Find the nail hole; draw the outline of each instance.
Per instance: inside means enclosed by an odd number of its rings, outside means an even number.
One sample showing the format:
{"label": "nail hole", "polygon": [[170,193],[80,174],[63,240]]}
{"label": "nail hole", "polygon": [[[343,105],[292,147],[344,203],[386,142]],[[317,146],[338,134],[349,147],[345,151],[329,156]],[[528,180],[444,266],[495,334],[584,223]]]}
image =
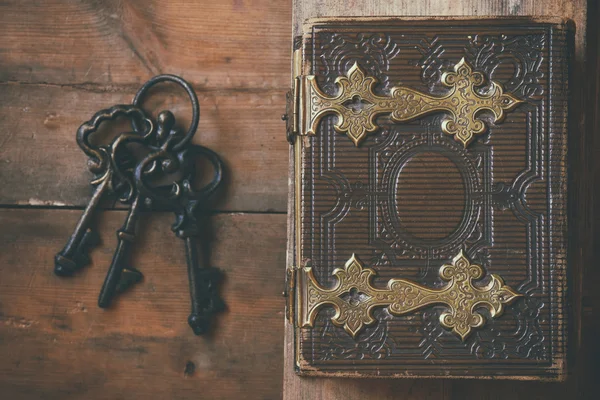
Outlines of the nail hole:
{"label": "nail hole", "polygon": [[188,361],[185,366],[184,372],[184,376],[187,377],[189,377],[193,375],[195,371],[195,365],[192,361]]}

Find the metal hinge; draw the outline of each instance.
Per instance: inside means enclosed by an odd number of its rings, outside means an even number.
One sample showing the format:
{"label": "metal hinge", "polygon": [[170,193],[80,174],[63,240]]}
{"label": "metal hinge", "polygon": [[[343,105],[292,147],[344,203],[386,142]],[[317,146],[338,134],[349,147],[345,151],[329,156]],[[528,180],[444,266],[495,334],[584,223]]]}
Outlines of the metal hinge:
{"label": "metal hinge", "polygon": [[440,83],[450,89],[443,95],[433,95],[403,86],[394,86],[389,90],[389,94],[381,95],[373,92],[378,80],[355,62],[345,75],[338,76],[335,81],[337,88],[336,94],[329,95],[320,88],[315,75],[301,75],[301,53],[297,49],[294,54],[294,77],[291,90],[288,94],[287,127],[288,140],[293,144],[295,136],[314,135],[320,120],[327,115],[334,115],[338,118],[333,126],[337,132],[346,134],[357,147],[368,135],[377,130],[376,118],[383,114],[388,114],[393,122],[408,122],[433,113],[442,112],[449,115],[442,120],[441,131],[452,136],[466,148],[479,135],[483,134],[487,129],[486,123],[478,117],[482,111],[492,112],[495,124],[501,122],[506,114],[524,101],[506,92],[498,82],[490,81],[489,88],[484,90],[487,79],[481,72],[475,71],[472,65],[463,58],[451,69],[443,73]]}
{"label": "metal hinge", "polygon": [[285,312],[286,318],[291,324],[294,324],[295,306],[296,282],[296,278],[297,268],[294,266],[290,266],[286,271],[286,280],[285,284],[284,297],[286,297],[286,308]]}
{"label": "metal hinge", "polygon": [[440,280],[448,282],[444,285],[436,287],[425,286],[411,280],[393,278],[383,287],[373,285],[375,270],[366,267],[354,253],[346,263],[345,268],[334,270],[333,275],[338,282],[331,287],[323,286],[319,283],[310,267],[303,268],[297,279],[305,279],[303,289],[297,288],[311,294],[304,297],[299,311],[301,327],[314,327],[317,314],[323,306],[332,306],[336,312],[330,319],[334,325],[341,327],[354,338],[367,326],[377,322],[372,312],[376,308],[386,308],[389,313],[395,316],[402,316],[427,307],[436,306],[446,306],[446,310],[441,313],[439,319],[442,326],[451,330],[464,341],[474,330],[486,324],[486,319],[479,309],[486,308],[489,312],[489,317],[495,318],[501,315],[506,305],[523,296],[505,284],[502,278],[495,274],[490,274],[488,283],[477,283],[485,274],[482,266],[471,262],[462,249],[448,264],[443,264],[439,271]]}
{"label": "metal hinge", "polygon": [[281,118],[286,121],[286,136],[289,143],[293,145],[295,141],[294,137],[297,135],[302,135],[302,131],[299,122],[299,116],[301,109],[301,101],[300,93],[301,81],[303,77],[300,72],[301,70],[301,49],[296,49],[293,54],[292,74],[293,78],[292,83],[292,87],[286,95],[286,114]]}

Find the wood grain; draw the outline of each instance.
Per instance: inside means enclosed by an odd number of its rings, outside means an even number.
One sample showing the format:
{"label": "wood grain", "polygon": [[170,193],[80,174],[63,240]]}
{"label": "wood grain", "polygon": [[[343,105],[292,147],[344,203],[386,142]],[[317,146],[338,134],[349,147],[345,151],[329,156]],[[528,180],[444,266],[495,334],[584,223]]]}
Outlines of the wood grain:
{"label": "wood grain", "polygon": [[[259,0],[191,1],[8,0],[0,3],[0,183],[0,206],[36,207],[83,204],[89,194],[88,174],[82,167],[83,158],[74,144],[74,129],[94,112],[118,100],[128,102],[141,83],[157,72],[176,73],[191,81],[200,92],[203,111],[199,142],[223,151],[236,183],[229,183],[218,208],[232,210],[285,211],[285,166],[275,159],[288,160],[279,119],[283,109],[283,94],[289,83],[289,63],[291,2]],[[0,212],[0,398],[21,399],[136,398],[281,399],[281,374],[295,378],[290,362],[281,363],[283,325],[281,290],[285,223],[283,215],[221,215],[214,217],[215,239],[212,255],[215,266],[229,270],[225,293],[230,312],[219,320],[217,330],[211,339],[193,337],[184,321],[188,312],[187,290],[181,245],[167,229],[172,216],[160,215],[143,224],[151,230],[141,239],[134,265],[144,270],[147,280],[119,300],[113,309],[101,312],[94,303],[114,246],[114,233],[125,213],[111,210],[102,217],[105,246],[93,252],[94,265],[72,280],[60,280],[51,275],[53,254],[63,245],[80,211],[7,209]],[[499,399],[518,393],[517,398],[561,398],[566,392],[555,386],[478,382],[411,381],[387,382],[313,381],[314,391],[302,386],[289,386],[305,399],[336,398],[335,393],[343,393],[346,399],[368,399],[372,389],[384,398]],[[581,49],[586,8],[583,1],[485,1],[327,1],[295,1],[295,11],[322,3],[320,15],[351,15],[363,8],[372,15],[480,14],[576,15]],[[599,390],[594,384],[599,358],[598,292],[592,286],[599,274],[593,272],[586,290],[593,295],[584,305],[586,325],[583,330],[583,352],[576,384],[567,391],[571,399],[594,399]],[[595,240],[585,229],[598,221],[591,218],[581,225],[583,240]],[[267,148],[251,147],[241,136],[256,137]],[[597,86],[585,85],[595,94],[593,105],[598,110]],[[597,170],[600,164],[589,161],[588,171]],[[273,99],[272,111],[262,102]],[[161,273],[160,265],[169,265],[168,272]],[[36,116],[22,129],[28,115]],[[226,150],[238,141],[240,149]],[[215,103],[207,107],[202,96]],[[592,182],[590,173],[580,180]],[[247,293],[248,283],[258,285]],[[581,61],[577,73],[584,76]],[[215,120],[208,123],[211,108]],[[5,147],[14,149],[8,157]],[[61,160],[66,153],[71,161]]]}
{"label": "wood grain", "polygon": [[[0,204],[25,205],[85,206],[92,190],[88,184],[92,176],[86,167],[86,157],[75,143],[75,133],[80,124],[89,119],[95,112],[114,104],[130,102],[135,92],[127,90],[116,92],[86,90],[79,88],[40,85],[0,84],[0,179]],[[209,147],[221,155],[226,165],[225,181],[215,207],[221,210],[270,211],[286,211],[287,184],[287,143],[284,137],[284,125],[278,116],[284,109],[285,96],[283,90],[256,92],[249,91],[198,92],[201,109],[201,123],[194,141]],[[185,94],[166,88],[167,94],[157,93],[146,102],[145,108],[149,110],[171,109],[180,120],[182,129],[187,129],[191,112]],[[124,131],[130,128],[124,124],[116,124]],[[111,137],[107,128],[103,139]]]}
{"label": "wood grain", "polygon": [[[211,262],[228,274],[222,291],[229,310],[219,318],[212,337],[195,337],[186,323],[189,303],[183,244],[170,232],[171,214],[144,215],[140,240],[132,260],[145,274],[145,281],[120,298],[112,309],[104,311],[96,307],[97,296],[116,244],[115,233],[125,216],[125,211],[106,211],[99,218],[104,244],[92,252],[93,264],[72,280],[53,277],[53,256],[64,244],[81,210],[59,210],[60,206],[81,208],[90,197],[89,178],[83,155],[75,144],[75,129],[97,111],[117,103],[129,103],[141,83],[157,73],[178,73],[193,84],[201,103],[201,124],[196,140],[222,154],[227,167],[226,182],[213,207],[227,211],[283,212],[286,208],[287,145],[281,120],[288,79],[291,3],[260,0],[195,1],[89,0],[9,1],[0,3],[0,178],[0,398],[21,399],[109,399],[137,398],[280,399],[282,380],[283,303],[282,290],[286,223],[284,215],[227,213],[211,217]],[[153,95],[144,107],[155,112],[166,106],[173,110],[183,126],[190,120],[186,97],[165,86],[166,95]],[[128,129],[124,123],[111,126],[116,129]]]}
{"label": "wood grain", "polygon": [[93,264],[71,279],[62,279],[53,275],[53,255],[63,244],[80,211],[54,210],[4,210],[0,211],[0,395],[4,399],[81,399],[120,398],[193,399],[276,399],[281,397],[283,327],[281,323],[284,305],[281,295],[284,259],[285,238],[286,221],[284,215],[238,214],[217,215],[211,218],[205,237],[212,237],[211,265],[221,268],[227,276],[222,291],[229,310],[220,316],[212,336],[196,338],[188,326],[189,300],[183,242],[168,231],[173,215],[161,213],[143,215],[142,232],[135,246],[134,265],[145,274],[144,281],[119,298],[111,309],[103,310],[96,306],[97,297],[116,242],[114,234],[125,216],[124,211],[108,211],[103,214],[100,230],[104,244],[92,252]]}
{"label": "wood grain", "polygon": [[288,2],[271,2],[267,0],[225,0],[221,1],[97,0],[76,1],[69,0],[30,1],[10,0],[0,4],[0,50],[1,58],[0,81],[78,85],[85,84],[102,87],[129,85],[138,86],[152,76],[161,73],[179,74],[203,90],[228,88],[263,89],[281,88],[287,86],[289,63],[289,23],[291,10]]}
{"label": "wood grain", "polygon": [[584,55],[587,1],[583,0],[552,0],[543,2],[532,0],[462,0],[458,1],[432,0],[415,1],[407,0],[381,1],[339,0],[293,0],[293,31],[295,36],[301,34],[302,25],[307,19],[317,17],[370,16],[515,16],[542,16],[563,17],[573,19],[577,25],[576,39],[578,52],[582,58]]}
{"label": "wood grain", "polygon": [[[196,142],[210,147],[222,155],[227,165],[225,190],[216,203],[219,210],[285,212],[287,145],[284,136],[284,123],[279,119],[285,108],[285,92],[288,87],[290,6],[287,2],[272,3],[266,0],[186,1],[161,1],[121,0],[99,1],[50,0],[46,1],[6,1],[0,4],[0,108],[0,179],[4,184],[0,192],[0,204],[20,205],[83,206],[90,196],[89,178],[83,154],[75,145],[75,130],[98,110],[118,103],[129,103],[140,85],[155,74],[164,73],[178,74],[193,84],[199,96],[201,108],[201,122]],[[189,121],[186,97],[176,96],[178,101],[162,103],[155,100],[145,108],[153,111],[165,104],[176,110],[183,126]]]}
{"label": "wood grain", "polygon": [[[596,112],[597,101],[589,91],[597,87],[597,64],[586,65],[586,57],[597,57],[597,50],[586,54],[587,4],[585,0],[570,1],[556,0],[541,2],[530,0],[499,1],[489,0],[465,0],[449,2],[442,0],[428,0],[417,2],[402,0],[390,2],[379,1],[305,0],[293,0],[293,36],[300,35],[302,23],[308,18],[334,16],[503,16],[519,15],[563,17],[573,19],[576,25],[575,65],[572,83],[572,108],[574,112],[570,148],[579,157],[572,163],[571,188],[575,211],[571,214],[572,230],[570,256],[575,279],[571,282],[575,291],[581,293],[583,266],[589,264],[593,234],[590,215],[590,202],[593,198],[589,182],[593,179],[590,152],[593,133],[590,129],[586,130],[586,113]],[[571,374],[566,383],[548,384],[517,382],[429,381],[430,388],[437,388],[440,393],[436,398],[451,399],[579,398],[594,398],[600,388],[590,375],[590,370],[599,367],[592,357],[585,350],[576,356],[577,366],[571,369]],[[309,399],[380,399],[381,393],[399,384],[393,381],[379,381],[374,384],[364,381],[351,383],[352,390],[347,392],[348,380],[332,380],[301,378],[293,372],[293,331],[287,327],[284,351],[284,400]],[[587,322],[582,328],[576,320],[574,326],[575,338],[582,332],[586,332],[574,341],[575,347],[581,343],[597,355],[597,346],[590,342],[590,336],[599,333],[596,322]],[[410,398],[412,383],[395,392],[398,397],[406,396]],[[597,9],[594,5],[590,20],[596,36]],[[587,315],[597,315],[597,302],[587,307]],[[577,320],[581,307],[576,298],[573,310]],[[593,99],[594,108],[586,110],[584,104]],[[584,79],[589,74],[595,78]],[[288,263],[292,262],[288,255]]]}

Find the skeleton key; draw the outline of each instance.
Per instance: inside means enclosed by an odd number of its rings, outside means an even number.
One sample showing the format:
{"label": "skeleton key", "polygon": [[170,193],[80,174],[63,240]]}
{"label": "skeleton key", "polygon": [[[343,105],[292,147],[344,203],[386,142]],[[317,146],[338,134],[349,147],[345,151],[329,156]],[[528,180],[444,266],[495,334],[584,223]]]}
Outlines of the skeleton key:
{"label": "skeleton key", "polygon": [[135,237],[136,225],[139,214],[141,203],[143,200],[141,195],[137,193],[133,201],[129,212],[125,222],[121,229],[117,232],[118,242],[113,258],[103,285],[101,291],[98,302],[98,306],[102,308],[107,308],[110,304],[118,288],[124,271],[130,271],[130,273],[136,275],[141,281],[141,274],[136,270],[132,268],[126,270],[124,264],[129,257],[130,251]]}
{"label": "skeleton key", "polygon": [[223,278],[223,274],[219,269],[212,267],[199,267],[198,253],[196,241],[198,237],[192,236],[185,236],[187,232],[181,234],[176,231],[176,235],[185,241],[186,259],[190,291],[191,303],[191,312],[188,318],[188,323],[195,335],[201,335],[209,331],[212,316],[217,313],[225,310],[225,304],[219,296],[218,287]]}
{"label": "skeleton key", "polygon": [[[212,315],[223,310],[225,306],[218,294],[218,284],[222,278],[222,273],[216,268],[200,268],[196,241],[198,233],[198,222],[195,214],[197,206],[214,192],[222,180],[223,164],[217,154],[202,146],[190,145],[192,137],[195,135],[199,120],[199,107],[198,100],[191,86],[184,80],[176,76],[168,75],[162,75],[151,80],[139,91],[134,100],[133,105],[139,105],[147,91],[154,84],[165,81],[175,82],[184,88],[190,98],[193,112],[191,124],[184,136],[172,147],[171,151],[176,153],[177,162],[167,159],[162,162],[163,168],[173,170],[177,168],[183,179],[173,185],[170,196],[166,196],[146,183],[144,177],[141,173],[142,169],[136,169],[136,186],[141,193],[155,201],[174,208],[176,215],[176,222],[172,228],[176,235],[185,241],[186,255],[191,301],[191,313],[187,321],[196,335],[204,334],[208,329]],[[213,165],[214,173],[212,181],[197,192],[193,190],[190,183],[195,176],[195,163],[193,158],[197,155],[203,156]],[[156,161],[162,156],[157,152],[148,158],[147,163],[151,160],[156,166]]]}
{"label": "skeleton key", "polygon": [[69,276],[91,262],[88,253],[90,249],[98,244],[100,240],[98,233],[91,229],[91,222],[95,211],[104,195],[108,192],[116,193],[124,188],[128,190],[120,200],[125,201],[132,195],[131,185],[121,170],[126,167],[126,162],[117,155],[117,149],[122,142],[116,140],[109,146],[96,146],[90,143],[89,139],[98,129],[101,123],[105,121],[113,120],[120,116],[124,116],[138,122],[142,121],[145,129],[136,136],[145,137],[153,131],[153,124],[139,107],[127,105],[118,105],[108,109],[102,110],[95,114],[91,119],[80,126],[76,136],[78,145],[90,158],[88,162],[88,169],[96,176],[91,185],[96,187],[93,195],[76,225],[75,229],[65,246],[55,257],[55,274],[59,276]]}
{"label": "skeleton key", "polygon": [[[138,163],[135,172],[136,182],[160,172],[169,173],[174,172],[179,166],[178,154],[184,150],[192,139],[196,131],[199,120],[199,106],[197,97],[191,85],[183,79],[177,76],[164,74],[153,77],[143,85],[137,93],[133,101],[133,107],[140,107],[143,99],[151,87],[162,82],[173,82],[181,86],[189,96],[192,106],[192,120],[187,132],[182,136],[172,129],[175,124],[175,119],[172,113],[168,111],[161,112],[158,116],[157,129],[150,132],[154,135],[143,142],[151,151],[143,160]],[[124,263],[128,259],[132,242],[135,237],[135,227],[142,201],[150,207],[152,200],[147,192],[138,189],[128,215],[126,222],[118,233],[118,244],[99,296],[98,303],[99,307],[104,308],[109,306],[116,293],[123,290],[128,286],[128,282],[135,282],[141,280],[141,273],[132,268],[126,269]],[[139,132],[144,128],[140,126],[140,119],[132,119],[132,125],[135,131]]]}
{"label": "skeleton key", "polygon": [[[177,154],[179,172],[182,178],[174,184],[174,190],[170,191],[171,196],[166,196],[147,184],[143,176],[139,174],[140,170],[136,170],[136,185],[139,191],[143,193],[157,203],[167,205],[174,209],[176,216],[176,221],[172,229],[178,237],[184,240],[191,301],[191,313],[188,318],[188,323],[197,336],[207,332],[213,315],[225,309],[225,305],[219,296],[218,286],[223,277],[220,269],[200,266],[197,244],[199,233],[199,224],[196,212],[198,207],[216,190],[222,179],[223,164],[217,154],[205,147],[191,144],[188,148]],[[193,189],[191,183],[196,175],[196,164],[197,156],[205,158],[212,164],[214,171],[212,181],[197,191]]]}
{"label": "skeleton key", "polygon": [[[121,229],[117,232],[118,244],[101,290],[98,301],[98,306],[102,308],[109,307],[116,293],[124,290],[132,283],[142,280],[142,274],[134,268],[125,268],[125,264],[128,260],[136,233],[136,227],[139,214],[143,205],[150,206],[152,201],[148,194],[135,185],[135,194],[127,217]],[[157,173],[159,169],[163,172],[170,173],[178,167],[179,161],[172,149],[181,137],[173,130],[174,118],[170,112],[164,111],[159,114],[157,128],[150,138],[146,137],[143,141],[147,147],[154,150],[137,164],[134,175],[142,177],[152,176]],[[136,141],[136,137],[132,135],[124,136],[116,138],[125,142]]]}
{"label": "skeleton key", "polygon": [[[222,180],[223,164],[218,155],[206,147],[196,145],[190,147],[187,155],[190,161],[183,164],[188,170],[183,181],[183,194],[177,197],[178,205],[175,209],[176,221],[172,228],[178,237],[185,241],[186,258],[191,300],[191,313],[188,318],[188,324],[196,335],[205,334],[209,329],[213,315],[225,309],[225,304],[219,296],[218,288],[223,276],[221,271],[213,267],[201,267],[199,263],[197,241],[199,234],[199,226],[197,216],[197,209],[216,189]],[[212,164],[214,172],[212,181],[198,191],[193,190],[191,184],[195,176],[195,154],[207,159]]]}

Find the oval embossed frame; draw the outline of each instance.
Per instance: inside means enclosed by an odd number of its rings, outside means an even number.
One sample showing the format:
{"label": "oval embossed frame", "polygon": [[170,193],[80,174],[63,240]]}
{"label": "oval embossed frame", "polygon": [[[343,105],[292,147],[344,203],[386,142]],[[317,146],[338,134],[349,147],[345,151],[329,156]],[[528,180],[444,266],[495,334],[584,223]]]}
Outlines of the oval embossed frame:
{"label": "oval embossed frame", "polygon": [[[396,151],[387,163],[383,172],[383,182],[391,191],[392,195],[387,197],[386,201],[382,202],[383,210],[391,218],[382,218],[392,236],[416,252],[427,251],[433,247],[441,248],[446,246],[455,247],[460,247],[473,232],[480,214],[480,197],[476,194],[482,192],[482,186],[472,160],[451,145],[446,145],[443,140],[433,144],[423,143],[419,141],[413,141],[406,144]],[[464,209],[462,219],[450,234],[441,239],[428,239],[420,238],[409,232],[403,227],[397,207],[399,195],[397,181],[405,165],[416,156],[425,153],[436,153],[450,160],[454,165],[462,177],[464,192]]]}

